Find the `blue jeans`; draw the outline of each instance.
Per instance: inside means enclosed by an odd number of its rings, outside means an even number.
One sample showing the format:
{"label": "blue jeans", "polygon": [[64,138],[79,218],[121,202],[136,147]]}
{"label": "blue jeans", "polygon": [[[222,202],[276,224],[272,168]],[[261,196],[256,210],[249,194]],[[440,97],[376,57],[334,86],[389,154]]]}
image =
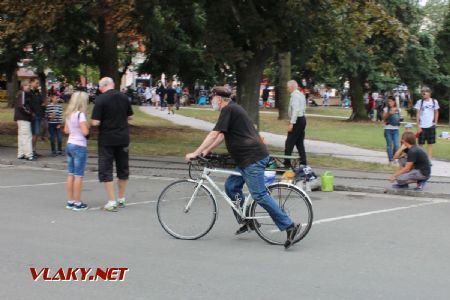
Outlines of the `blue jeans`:
{"label": "blue jeans", "polygon": [[387,151],[388,157],[390,162],[394,160],[393,155],[394,157],[395,151],[396,153],[399,148],[399,129],[385,129],[384,131],[384,135],[386,140],[387,146]]}
{"label": "blue jeans", "polygon": [[83,177],[85,169],[87,157],[87,147],[85,147],[69,143],[66,147],[68,170],[69,175],[80,177]]}
{"label": "blue jeans", "polygon": [[39,135],[41,131],[41,125],[42,119],[40,117],[36,117],[36,116],[32,119],[31,123],[31,127],[32,135]]}
{"label": "blue jeans", "polygon": [[236,167],[236,171],[240,172],[242,176],[230,175],[225,183],[225,190],[228,196],[234,201],[238,196],[241,200],[241,205],[243,204],[244,196],[242,190],[244,183],[246,183],[252,197],[257,203],[267,211],[272,219],[279,229],[281,231],[286,230],[293,222],[285,212],[283,211],[269,194],[264,182],[264,171],[269,161],[269,157],[267,157],[244,168]]}
{"label": "blue jeans", "polygon": [[62,126],[61,124],[51,123],[49,123],[48,126],[49,133],[50,137],[50,141],[52,153],[56,153],[55,141],[55,137],[57,141],[57,149],[58,151],[62,151],[62,128],[57,128],[58,125]]}

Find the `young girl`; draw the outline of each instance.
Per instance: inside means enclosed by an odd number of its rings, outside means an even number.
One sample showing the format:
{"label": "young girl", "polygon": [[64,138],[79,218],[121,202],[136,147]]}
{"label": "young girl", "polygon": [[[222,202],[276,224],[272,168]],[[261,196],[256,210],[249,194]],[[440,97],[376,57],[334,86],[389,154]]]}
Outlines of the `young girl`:
{"label": "young girl", "polygon": [[384,135],[386,140],[387,148],[388,159],[390,164],[394,164],[394,155],[399,148],[399,137],[400,115],[400,109],[398,108],[394,97],[390,96],[388,98],[387,107],[384,108],[384,113],[383,118],[385,122]]}
{"label": "young girl", "polygon": [[86,117],[86,113],[88,101],[88,94],[84,92],[75,92],[72,95],[65,114],[66,119],[64,128],[64,132],[69,135],[66,149],[68,166],[67,191],[68,200],[66,208],[77,211],[85,210],[89,207],[80,200],[83,180],[87,156],[87,141],[86,137],[89,133],[89,128]]}
{"label": "young girl", "polygon": [[[59,155],[63,155],[62,150],[62,127],[61,129],[63,118],[63,110],[62,105],[58,103],[60,98],[55,94],[51,94],[50,97],[51,103],[47,105],[45,115],[48,122],[48,129],[50,136],[50,141],[52,153],[53,156]],[[55,137],[57,142],[57,147],[56,149],[55,142]]]}

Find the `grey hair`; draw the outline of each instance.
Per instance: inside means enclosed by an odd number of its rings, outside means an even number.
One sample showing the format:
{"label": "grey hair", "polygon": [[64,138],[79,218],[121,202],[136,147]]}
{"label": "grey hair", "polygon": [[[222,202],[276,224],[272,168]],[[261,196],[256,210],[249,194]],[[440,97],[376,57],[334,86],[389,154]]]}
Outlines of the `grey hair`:
{"label": "grey hair", "polygon": [[290,80],[287,82],[287,86],[290,87],[294,88],[295,90],[298,89],[298,83],[294,80]]}
{"label": "grey hair", "polygon": [[30,84],[30,81],[28,80],[24,80],[20,82],[22,83],[19,85],[23,88],[25,86]]}
{"label": "grey hair", "polygon": [[431,93],[432,92],[430,88],[426,86],[424,86],[423,88],[422,86],[421,92],[427,92]]}
{"label": "grey hair", "polygon": [[108,77],[106,77],[102,78],[99,82],[99,87],[104,87],[108,86],[112,84],[114,84],[114,82],[112,78]]}

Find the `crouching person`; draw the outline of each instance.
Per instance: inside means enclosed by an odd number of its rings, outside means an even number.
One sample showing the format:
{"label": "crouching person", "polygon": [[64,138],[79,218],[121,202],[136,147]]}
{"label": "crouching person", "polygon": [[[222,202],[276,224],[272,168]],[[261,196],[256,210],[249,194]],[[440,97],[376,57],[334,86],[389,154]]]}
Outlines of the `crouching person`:
{"label": "crouching person", "polygon": [[389,179],[392,182],[397,181],[397,183],[392,186],[395,188],[408,188],[408,183],[416,182],[417,184],[415,191],[422,191],[424,187],[426,181],[429,179],[431,172],[430,162],[427,155],[420,147],[416,145],[416,138],[414,133],[410,132],[405,132],[402,136],[401,141],[402,147],[407,154],[407,161],[404,167],[395,172]]}

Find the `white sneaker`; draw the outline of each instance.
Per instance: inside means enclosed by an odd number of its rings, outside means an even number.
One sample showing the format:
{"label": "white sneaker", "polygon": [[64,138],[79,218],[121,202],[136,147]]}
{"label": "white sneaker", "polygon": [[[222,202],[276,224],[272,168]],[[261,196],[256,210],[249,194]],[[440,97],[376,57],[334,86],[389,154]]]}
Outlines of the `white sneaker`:
{"label": "white sneaker", "polygon": [[117,209],[117,202],[115,201],[108,201],[103,208],[106,211],[111,212],[115,212],[119,211]]}

